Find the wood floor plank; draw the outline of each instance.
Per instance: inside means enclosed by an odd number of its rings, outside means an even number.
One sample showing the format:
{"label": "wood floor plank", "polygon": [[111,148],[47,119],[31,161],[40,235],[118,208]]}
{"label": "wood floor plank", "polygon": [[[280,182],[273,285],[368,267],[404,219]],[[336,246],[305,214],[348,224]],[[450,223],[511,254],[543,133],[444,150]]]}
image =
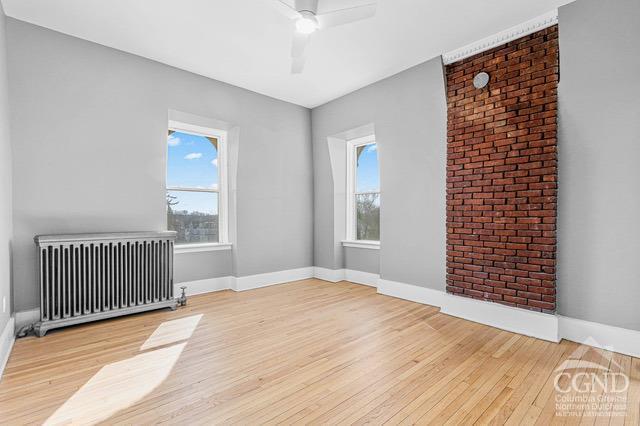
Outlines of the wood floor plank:
{"label": "wood floor plank", "polygon": [[627,402],[628,410],[624,425],[640,425],[640,359],[634,357],[631,362],[630,371],[629,369],[630,384],[627,396]]}
{"label": "wood floor plank", "polygon": [[[640,360],[567,342],[554,344],[441,314],[437,308],[377,294],[376,289],[347,282],[333,283],[312,279],[243,292],[224,291],[191,297],[187,306],[176,311],[157,311],[52,331],[43,338],[31,337],[17,340],[0,383],[0,425],[40,424],[253,424],[566,424],[638,424],[640,417]],[[625,373],[630,379],[626,417],[614,417],[609,411],[594,419],[581,410],[575,418],[556,417],[554,377],[561,363],[575,356],[581,363],[577,372],[587,371],[586,362],[610,363],[611,371]]]}

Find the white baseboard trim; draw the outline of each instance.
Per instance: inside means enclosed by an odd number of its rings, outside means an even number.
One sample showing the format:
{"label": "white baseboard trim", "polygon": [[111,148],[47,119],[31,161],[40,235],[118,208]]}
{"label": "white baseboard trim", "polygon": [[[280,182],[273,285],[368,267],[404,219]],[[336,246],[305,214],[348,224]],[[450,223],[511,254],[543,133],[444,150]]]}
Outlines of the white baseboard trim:
{"label": "white baseboard trim", "polygon": [[555,342],[559,342],[558,333],[558,322],[556,315],[544,314],[517,308],[513,308],[490,302],[486,302],[448,294],[443,291],[436,290],[418,286],[381,279],[378,282],[378,293],[433,306],[440,307],[442,313],[454,316],[509,331]]}
{"label": "white baseboard trim", "polygon": [[636,357],[640,357],[640,331],[627,329],[563,316],[558,316],[560,327],[560,337],[574,342],[596,347],[615,352]]}
{"label": "white baseboard trim", "polygon": [[345,280],[345,269],[336,269],[336,270],[320,267],[314,267],[314,278],[320,279],[326,281],[333,282],[337,282]]}
{"label": "white baseboard trim", "polygon": [[15,317],[10,317],[2,332],[0,336],[0,381],[1,381],[5,368],[13,347],[15,340]]}
{"label": "white baseboard trim", "polygon": [[236,291],[243,291],[294,281],[311,278],[314,276],[314,267],[306,267],[295,269],[278,271],[240,277],[228,276],[206,279],[175,284],[175,289],[174,293],[177,298],[181,294],[180,286],[187,286],[186,292],[188,296],[218,291],[228,289]]}
{"label": "white baseboard trim", "polygon": [[378,288],[379,279],[380,279],[378,274],[371,273],[349,269],[345,269],[345,280],[355,283],[369,286]]}
{"label": "white baseboard trim", "polygon": [[360,271],[349,269],[335,269],[335,270],[319,267],[314,267],[313,277],[315,278],[331,282],[337,282],[345,280],[355,283],[374,287],[378,286],[379,275],[377,274]]}
{"label": "white baseboard trim", "polygon": [[230,289],[232,276],[225,276],[223,277],[211,278],[180,283],[174,284],[174,296],[179,297],[181,293],[180,287],[186,286],[185,293],[189,296]]}
{"label": "white baseboard trim", "polygon": [[311,278],[314,276],[314,267],[306,267],[295,269],[278,271],[240,277],[228,276],[187,282],[176,284],[174,293],[177,297],[181,294],[180,286],[187,286],[186,295],[192,295],[201,294],[228,289],[236,291],[244,291],[289,282]]}
{"label": "white baseboard trim", "polygon": [[442,307],[446,293],[437,290],[383,279],[378,279],[378,293],[381,294],[437,307]]}
{"label": "white baseboard trim", "polygon": [[305,267],[296,269],[273,272],[240,277],[236,277],[231,280],[231,289],[238,291],[244,291],[279,284],[306,279],[313,278],[314,274],[314,267]]}
{"label": "white baseboard trim", "polygon": [[537,312],[524,309],[511,307],[492,302],[477,300],[455,295],[446,294],[445,302],[441,308],[442,313],[505,330],[553,342],[559,342],[558,319],[556,315]]}

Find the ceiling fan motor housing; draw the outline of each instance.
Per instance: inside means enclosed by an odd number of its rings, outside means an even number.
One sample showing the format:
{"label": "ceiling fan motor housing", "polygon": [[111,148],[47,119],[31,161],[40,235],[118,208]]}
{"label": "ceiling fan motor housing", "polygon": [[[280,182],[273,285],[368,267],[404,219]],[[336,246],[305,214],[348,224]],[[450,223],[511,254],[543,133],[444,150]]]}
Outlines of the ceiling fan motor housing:
{"label": "ceiling fan motor housing", "polygon": [[311,13],[315,15],[317,12],[318,0],[295,0],[295,9],[299,12],[306,11]]}

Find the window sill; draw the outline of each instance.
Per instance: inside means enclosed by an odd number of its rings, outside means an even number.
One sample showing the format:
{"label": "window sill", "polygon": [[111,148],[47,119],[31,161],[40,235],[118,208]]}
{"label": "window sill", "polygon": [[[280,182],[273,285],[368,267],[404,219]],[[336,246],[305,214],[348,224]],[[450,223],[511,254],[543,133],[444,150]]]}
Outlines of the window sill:
{"label": "window sill", "polygon": [[174,246],[174,254],[190,253],[197,252],[219,251],[222,250],[232,250],[232,243],[205,243],[203,244],[188,244],[178,245]]}
{"label": "window sill", "polygon": [[366,249],[379,250],[380,248],[380,241],[354,240],[346,240],[342,241],[342,246],[347,247],[362,248]]}

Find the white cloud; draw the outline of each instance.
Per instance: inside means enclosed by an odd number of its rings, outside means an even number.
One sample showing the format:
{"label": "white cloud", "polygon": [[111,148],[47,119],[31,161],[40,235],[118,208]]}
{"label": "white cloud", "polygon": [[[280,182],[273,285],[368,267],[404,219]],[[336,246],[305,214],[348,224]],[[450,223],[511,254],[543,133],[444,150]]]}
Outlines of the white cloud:
{"label": "white cloud", "polygon": [[181,141],[179,137],[177,137],[172,134],[172,135],[169,136],[167,142],[169,146],[176,146],[180,145]]}
{"label": "white cloud", "polygon": [[183,158],[187,160],[192,160],[201,158],[202,157],[202,153],[189,153]]}
{"label": "white cloud", "polygon": [[218,184],[216,183],[212,183],[209,188],[209,189],[218,190]]}
{"label": "white cloud", "polygon": [[367,147],[367,151],[372,152],[373,152],[377,151],[377,144],[371,144],[373,145],[368,145]]}
{"label": "white cloud", "polygon": [[216,158],[212,160],[211,163],[213,165],[216,167],[218,166],[218,159]]}

